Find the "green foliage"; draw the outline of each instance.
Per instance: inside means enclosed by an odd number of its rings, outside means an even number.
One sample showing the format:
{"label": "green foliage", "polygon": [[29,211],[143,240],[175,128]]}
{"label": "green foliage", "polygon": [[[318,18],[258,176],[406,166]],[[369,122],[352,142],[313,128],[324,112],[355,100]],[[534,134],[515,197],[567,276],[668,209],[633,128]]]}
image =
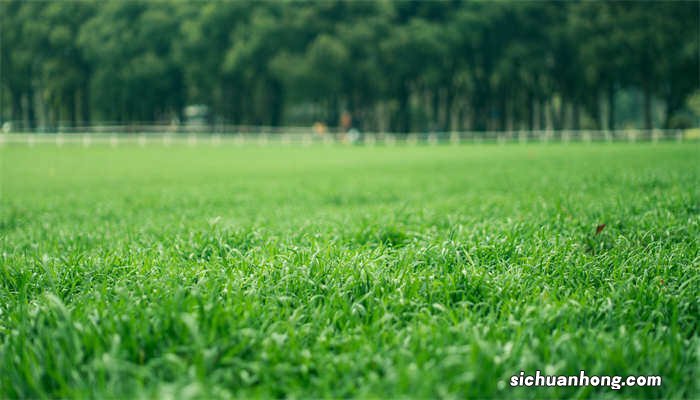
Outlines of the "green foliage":
{"label": "green foliage", "polygon": [[[698,398],[699,315],[700,150],[695,144],[579,144],[575,145],[388,147],[118,147],[1,147],[0,206],[0,398],[142,397],[207,398],[291,397],[432,398]],[[655,388],[512,388],[506,384],[510,375],[539,369],[551,374],[661,374],[664,384]],[[596,236],[597,225],[607,224]]]}
{"label": "green foliage", "polygon": [[[347,2],[343,1],[275,2],[208,2],[200,5],[183,2],[108,1],[102,2],[25,2],[14,0],[0,3],[3,35],[1,86],[3,103],[1,118],[50,128],[62,123],[164,121],[180,118],[184,104],[204,104],[210,108],[212,121],[239,124],[310,124],[319,119],[335,127],[342,112],[349,111],[360,129],[406,131],[477,129],[613,128],[633,124],[653,128],[655,113],[663,115],[662,125],[669,128],[674,117],[684,116],[687,96],[698,88],[698,2],[508,2],[414,1]],[[642,93],[631,122],[615,106],[629,97],[629,93]],[[285,110],[305,107],[317,110],[298,121]],[[653,104],[662,104],[663,110],[656,112]]]}
{"label": "green foliage", "polygon": [[171,110],[179,113],[184,105],[184,88],[181,68],[172,58],[172,43],[177,42],[177,37],[173,37],[177,32],[179,22],[161,7],[148,7],[146,3],[132,2],[108,2],[93,18],[86,22],[80,33],[79,42],[83,48],[88,59],[95,66],[95,75],[91,83],[96,112],[103,120],[120,122],[160,120]]}

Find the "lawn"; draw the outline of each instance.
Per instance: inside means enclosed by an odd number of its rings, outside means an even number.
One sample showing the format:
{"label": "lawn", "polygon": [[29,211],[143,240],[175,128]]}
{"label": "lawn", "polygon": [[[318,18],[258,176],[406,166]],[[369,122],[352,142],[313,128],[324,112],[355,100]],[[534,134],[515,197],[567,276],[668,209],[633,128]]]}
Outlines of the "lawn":
{"label": "lawn", "polygon": [[[6,145],[0,149],[0,397],[151,397],[155,398],[286,397],[536,398],[547,397],[698,397],[700,393],[700,144],[624,144],[416,146],[412,147],[200,145],[96,146]],[[661,387],[510,388],[508,381],[512,375],[539,371],[549,374],[662,375]]]}

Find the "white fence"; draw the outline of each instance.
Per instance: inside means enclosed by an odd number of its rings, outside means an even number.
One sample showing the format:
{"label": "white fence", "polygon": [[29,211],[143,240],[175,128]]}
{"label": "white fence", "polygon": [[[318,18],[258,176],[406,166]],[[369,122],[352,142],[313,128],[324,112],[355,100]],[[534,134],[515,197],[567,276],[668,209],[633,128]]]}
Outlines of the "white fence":
{"label": "white fence", "polygon": [[606,131],[602,130],[528,131],[482,131],[419,133],[333,133],[317,134],[308,129],[304,130],[274,132],[270,131],[227,133],[205,132],[193,133],[151,132],[129,133],[120,132],[60,133],[0,133],[0,145],[15,144],[32,146],[39,144],[53,144],[57,146],[72,145],[90,146],[95,145],[121,146],[126,145],[146,146],[151,145],[222,145],[226,144],[241,145],[289,145],[336,144],[377,145],[423,145],[485,143],[515,143],[622,142],[700,141],[700,129],[680,130],[626,130]]}

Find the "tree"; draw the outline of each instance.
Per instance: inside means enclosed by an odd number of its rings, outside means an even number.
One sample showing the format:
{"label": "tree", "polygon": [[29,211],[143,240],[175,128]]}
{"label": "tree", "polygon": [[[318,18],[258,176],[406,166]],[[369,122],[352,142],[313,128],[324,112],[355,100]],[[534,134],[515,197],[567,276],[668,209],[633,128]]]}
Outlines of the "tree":
{"label": "tree", "polygon": [[86,57],[95,69],[91,85],[91,94],[97,114],[103,119],[124,122],[164,120],[181,114],[185,101],[184,81],[182,71],[174,59],[172,49],[173,37],[178,31],[178,21],[161,5],[136,2],[110,2],[98,9],[97,13],[81,29],[78,41]]}
{"label": "tree", "polygon": [[[645,127],[652,128],[655,104],[664,105],[663,126],[673,127],[674,116],[683,116],[688,96],[698,89],[698,4],[690,2],[543,2],[381,1],[377,2],[311,1],[288,3],[209,2],[204,4],[109,0],[99,3],[2,1],[0,5],[2,118],[23,122],[26,126],[109,122],[168,121],[180,116],[186,104],[207,104],[212,123],[281,125],[291,122],[307,123],[321,119],[334,126],[343,110],[352,113],[355,125],[367,130],[400,131],[466,129],[534,129],[591,126],[615,130],[621,118],[639,117]],[[642,93],[641,107],[626,99],[637,98]]]}
{"label": "tree", "polygon": [[46,27],[46,57],[41,67],[41,73],[44,101],[48,104],[53,122],[66,121],[72,126],[76,126],[79,119],[82,125],[90,120],[89,104],[89,79],[91,74],[90,67],[78,46],[77,39],[81,25],[92,15],[94,10],[92,4],[72,3],[65,4],[57,3],[49,3],[42,11],[40,15]]}

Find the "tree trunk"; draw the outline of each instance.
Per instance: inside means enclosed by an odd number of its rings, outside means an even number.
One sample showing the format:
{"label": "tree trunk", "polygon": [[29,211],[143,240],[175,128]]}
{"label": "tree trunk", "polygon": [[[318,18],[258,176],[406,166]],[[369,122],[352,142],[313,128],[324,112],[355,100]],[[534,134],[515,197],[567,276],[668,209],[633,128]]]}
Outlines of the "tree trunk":
{"label": "tree trunk", "polygon": [[403,84],[399,94],[398,128],[399,132],[408,133],[410,130],[411,119],[410,106],[410,92],[406,86]]}
{"label": "tree trunk", "polygon": [[665,103],[664,121],[663,126],[666,130],[670,128],[670,124],[671,116],[676,111],[672,109],[672,105],[670,100],[668,98]]}
{"label": "tree trunk", "polygon": [[563,130],[566,118],[566,114],[568,105],[563,98],[564,97],[560,97],[559,109],[556,111],[558,111],[557,116],[555,122],[555,129],[558,130]]}
{"label": "tree trunk", "polygon": [[273,80],[271,83],[271,87],[269,92],[271,96],[268,99],[270,114],[270,124],[273,126],[278,126],[282,123],[283,109],[283,90],[282,85],[278,82]]}
{"label": "tree trunk", "polygon": [[442,131],[447,131],[451,130],[452,121],[453,117],[453,110],[455,94],[454,90],[450,87],[446,88],[446,93],[444,107],[444,121],[442,125]]}
{"label": "tree trunk", "polygon": [[572,106],[572,129],[575,130],[580,130],[580,110],[579,106],[578,101],[574,100]]}
{"label": "tree trunk", "polygon": [[644,119],[644,123],[645,129],[650,130],[653,128],[652,115],[652,106],[651,89],[647,83],[644,87],[644,94],[643,92],[644,97],[643,101]]}
{"label": "tree trunk", "polygon": [[76,106],[77,100],[76,91],[72,89],[69,93],[67,97],[68,105],[68,113],[71,127],[75,127],[77,119],[77,104]]}
{"label": "tree trunk", "polygon": [[466,130],[467,126],[466,119],[466,102],[462,97],[457,100],[456,120],[457,120],[456,129],[460,131]]}
{"label": "tree trunk", "polygon": [[601,104],[600,99],[600,95],[597,91],[593,99],[592,98],[593,103],[591,104],[592,108],[591,110],[592,116],[591,114],[596,129],[602,129],[603,125],[602,116]]}
{"label": "tree trunk", "polygon": [[30,87],[27,96],[27,111],[28,127],[33,130],[35,128],[36,124],[35,102],[34,89]]}
{"label": "tree trunk", "polygon": [[671,120],[673,116],[678,110],[682,108],[683,104],[682,98],[677,97],[679,96],[674,96],[671,94],[666,97],[665,108],[664,124],[664,128],[668,129],[671,128]]}
{"label": "tree trunk", "polygon": [[499,117],[500,123],[499,129],[502,131],[506,131],[507,129],[508,114],[507,103],[507,96],[505,92],[502,92],[500,98],[500,113]]}
{"label": "tree trunk", "polygon": [[608,91],[608,125],[607,123],[608,130],[612,131],[616,129],[615,108],[615,89],[613,84],[610,84]]}
{"label": "tree trunk", "polygon": [[430,109],[430,120],[429,122],[430,130],[439,130],[441,126],[441,114],[440,105],[441,89],[435,89],[433,90],[428,90],[428,94],[427,96]]}
{"label": "tree trunk", "polygon": [[547,100],[546,113],[547,118],[546,120],[548,129],[556,130],[556,127],[558,123],[557,110],[555,110],[555,106],[554,102],[551,98]]}
{"label": "tree trunk", "polygon": [[530,131],[534,131],[535,102],[534,96],[531,92],[528,95],[528,117],[527,121],[528,125],[527,124],[529,132]]}
{"label": "tree trunk", "polygon": [[22,97],[21,92],[17,91],[13,91],[11,95],[12,107],[11,112],[11,116],[12,120],[16,122],[22,120]]}
{"label": "tree trunk", "polygon": [[538,102],[538,108],[539,118],[538,116],[539,122],[539,129],[544,131],[547,127],[546,126],[546,116],[545,114],[546,104],[544,100],[540,99]]}
{"label": "tree trunk", "polygon": [[81,125],[86,126],[90,125],[90,110],[89,93],[89,89],[87,86],[83,86],[80,91],[80,113]]}

